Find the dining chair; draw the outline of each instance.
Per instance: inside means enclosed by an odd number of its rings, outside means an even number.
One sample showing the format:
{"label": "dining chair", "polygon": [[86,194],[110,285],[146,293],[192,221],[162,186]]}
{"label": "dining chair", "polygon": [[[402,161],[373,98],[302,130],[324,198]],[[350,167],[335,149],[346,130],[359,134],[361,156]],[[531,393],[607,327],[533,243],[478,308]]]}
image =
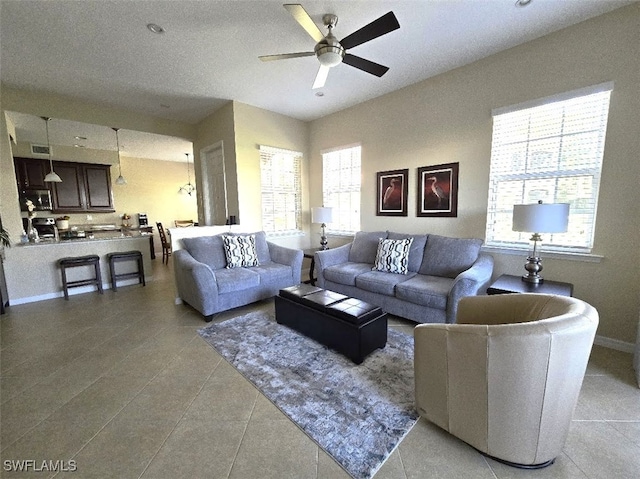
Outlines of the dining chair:
{"label": "dining chair", "polygon": [[193,220],[175,220],[175,227],[191,227],[195,224]]}
{"label": "dining chair", "polygon": [[171,254],[171,244],[167,237],[165,231],[161,222],[156,222],[156,224],[160,237],[162,248],[162,254],[163,264],[168,264],[169,258]]}

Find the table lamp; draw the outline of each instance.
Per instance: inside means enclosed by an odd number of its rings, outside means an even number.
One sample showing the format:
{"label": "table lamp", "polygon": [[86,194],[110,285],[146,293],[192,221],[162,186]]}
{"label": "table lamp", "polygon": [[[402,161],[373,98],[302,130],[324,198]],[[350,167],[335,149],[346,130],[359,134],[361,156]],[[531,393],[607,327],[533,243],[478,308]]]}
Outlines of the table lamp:
{"label": "table lamp", "polygon": [[561,233],[566,232],[568,228],[569,212],[569,203],[543,204],[541,200],[537,203],[533,204],[514,205],[513,212],[513,226],[511,230],[521,232],[531,232],[532,236],[529,240],[533,242],[533,248],[528,257],[524,267],[528,274],[522,275],[522,280],[529,283],[538,284],[543,283],[543,279],[540,273],[543,269],[542,262],[538,252],[539,245],[538,244],[542,239],[539,233]]}
{"label": "table lamp", "polygon": [[325,232],[326,223],[332,223],[332,216],[333,208],[329,207],[313,207],[311,213],[312,218],[311,219],[312,223],[321,223],[321,227],[322,231],[320,244],[321,246],[321,250],[325,250],[328,249],[327,244],[327,240]]}

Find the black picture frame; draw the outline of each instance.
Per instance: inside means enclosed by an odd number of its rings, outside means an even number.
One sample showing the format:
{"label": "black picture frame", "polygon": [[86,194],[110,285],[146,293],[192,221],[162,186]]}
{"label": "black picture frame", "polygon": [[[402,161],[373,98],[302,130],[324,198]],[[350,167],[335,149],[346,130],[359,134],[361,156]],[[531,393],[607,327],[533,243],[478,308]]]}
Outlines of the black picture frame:
{"label": "black picture frame", "polygon": [[407,216],[408,182],[409,169],[400,169],[380,172],[376,172],[377,180],[376,216]]}
{"label": "black picture frame", "polygon": [[457,217],[459,163],[448,163],[431,166],[418,167],[417,190],[417,217]]}

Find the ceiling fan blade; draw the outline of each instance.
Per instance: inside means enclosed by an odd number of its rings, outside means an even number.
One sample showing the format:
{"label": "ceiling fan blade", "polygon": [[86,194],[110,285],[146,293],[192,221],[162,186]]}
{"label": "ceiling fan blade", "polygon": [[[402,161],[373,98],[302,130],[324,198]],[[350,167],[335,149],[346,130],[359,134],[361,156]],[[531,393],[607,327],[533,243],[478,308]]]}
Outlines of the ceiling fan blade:
{"label": "ceiling fan blade", "polygon": [[388,67],[379,64],[351,54],[347,53],[343,58],[343,62],[349,65],[379,77],[383,76],[389,69]]}
{"label": "ceiling fan blade", "polygon": [[315,56],[315,52],[301,52],[299,53],[292,53],[284,54],[268,55],[260,56],[258,57],[262,62],[286,59],[313,56]]}
{"label": "ceiling fan blade", "polygon": [[345,49],[349,49],[386,34],[401,27],[392,11],[381,17],[349,35],[339,42]]}
{"label": "ceiling fan blade", "polygon": [[323,33],[311,18],[304,8],[299,4],[284,4],[283,6],[316,42],[319,42],[324,39]]}
{"label": "ceiling fan blade", "polygon": [[330,68],[330,67],[322,65],[321,65],[316,76],[312,89],[316,89],[324,87]]}

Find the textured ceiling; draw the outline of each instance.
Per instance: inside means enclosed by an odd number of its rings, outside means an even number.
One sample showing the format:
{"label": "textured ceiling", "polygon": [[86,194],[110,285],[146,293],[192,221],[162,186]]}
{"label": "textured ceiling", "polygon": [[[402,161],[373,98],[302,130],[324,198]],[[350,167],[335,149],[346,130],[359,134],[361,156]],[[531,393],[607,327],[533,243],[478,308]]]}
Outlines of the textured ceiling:
{"label": "textured ceiling", "polygon": [[[278,1],[212,0],[55,0],[1,1],[0,78],[5,84],[19,88],[53,92],[91,102],[195,124],[231,99],[303,120],[312,120],[401,88],[633,2],[624,0],[534,0],[525,7],[517,7],[514,0],[428,0],[306,1],[301,4],[320,27],[323,13],[334,13],[340,18],[333,34],[340,39],[391,10],[395,13],[401,28],[349,51],[391,68],[381,79],[344,64],[332,68],[320,98],[311,87],[319,65],[315,56],[263,63],[258,55],[312,51],[315,43]],[[152,34],[145,26],[154,22],[167,30],[162,35]]]}

